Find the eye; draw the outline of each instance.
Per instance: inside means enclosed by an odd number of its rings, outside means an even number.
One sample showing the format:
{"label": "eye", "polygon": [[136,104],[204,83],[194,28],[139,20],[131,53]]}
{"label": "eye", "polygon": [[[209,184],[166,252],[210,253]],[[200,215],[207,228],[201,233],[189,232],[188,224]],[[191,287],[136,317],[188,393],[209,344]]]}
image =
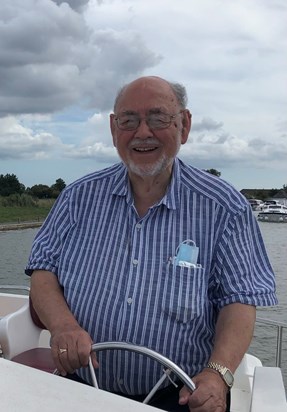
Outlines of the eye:
{"label": "eye", "polygon": [[164,126],[170,122],[170,116],[164,113],[155,113],[149,115],[149,122],[152,126],[156,128],[161,128],[159,127]]}
{"label": "eye", "polygon": [[136,129],[139,123],[139,119],[138,116],[131,114],[125,114],[118,116],[117,119],[116,119],[118,127],[123,130],[132,130]]}
{"label": "eye", "polygon": [[135,116],[130,115],[126,115],[124,116],[120,116],[118,119],[119,124],[122,125],[126,125],[135,123],[137,120]]}

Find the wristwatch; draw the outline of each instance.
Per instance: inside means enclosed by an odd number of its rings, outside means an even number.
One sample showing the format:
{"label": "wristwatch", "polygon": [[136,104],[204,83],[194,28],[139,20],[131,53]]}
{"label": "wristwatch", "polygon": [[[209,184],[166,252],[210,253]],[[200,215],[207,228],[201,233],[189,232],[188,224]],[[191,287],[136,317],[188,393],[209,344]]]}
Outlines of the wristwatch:
{"label": "wristwatch", "polygon": [[214,362],[209,362],[206,367],[214,370],[218,372],[225,383],[229,388],[230,389],[232,388],[234,381],[234,377],[231,371],[226,367]]}

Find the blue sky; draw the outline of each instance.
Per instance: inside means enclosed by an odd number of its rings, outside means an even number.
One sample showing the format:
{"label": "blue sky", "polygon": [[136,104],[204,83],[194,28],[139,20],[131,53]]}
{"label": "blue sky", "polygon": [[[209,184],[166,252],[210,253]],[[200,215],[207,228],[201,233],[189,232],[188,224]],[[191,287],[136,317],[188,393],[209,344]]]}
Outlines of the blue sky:
{"label": "blue sky", "polygon": [[51,185],[61,177],[67,184],[89,172],[108,166],[120,160],[112,144],[109,128],[109,118],[115,94],[121,85],[143,75],[156,75],[185,84],[189,97],[189,107],[193,115],[193,127],[187,144],[182,147],[179,156],[187,162],[201,168],[215,168],[221,171],[222,177],[238,188],[280,188],[287,183],[287,6],[285,0],[177,0],[89,0],[58,1],[46,0],[12,0],[0,3],[0,174],[14,173],[26,187],[39,183]]}

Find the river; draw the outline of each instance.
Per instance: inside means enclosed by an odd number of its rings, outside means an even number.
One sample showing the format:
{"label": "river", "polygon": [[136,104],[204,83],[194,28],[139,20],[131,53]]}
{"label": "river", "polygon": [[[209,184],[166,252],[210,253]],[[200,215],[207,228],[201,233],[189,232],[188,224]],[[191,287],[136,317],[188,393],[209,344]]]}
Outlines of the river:
{"label": "river", "polygon": [[[276,274],[277,294],[279,301],[279,305],[271,308],[260,308],[257,312],[258,316],[287,323],[287,224],[281,223],[277,223],[259,222],[260,227],[271,263]],[[22,230],[0,232],[0,284],[29,285],[29,278],[23,274],[23,268],[27,261],[32,242],[36,234],[38,229],[26,229]],[[257,353],[265,365],[272,366],[275,362],[276,334],[270,326],[264,326],[260,325],[256,327],[253,342],[250,348],[250,353]],[[285,329],[283,336],[282,366],[285,385],[287,388],[287,330]]]}

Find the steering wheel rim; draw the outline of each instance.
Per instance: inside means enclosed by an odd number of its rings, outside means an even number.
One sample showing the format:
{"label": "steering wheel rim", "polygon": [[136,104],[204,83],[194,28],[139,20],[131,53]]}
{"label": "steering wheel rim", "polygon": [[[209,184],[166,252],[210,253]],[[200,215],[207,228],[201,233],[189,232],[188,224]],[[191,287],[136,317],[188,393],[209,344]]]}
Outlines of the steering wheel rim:
{"label": "steering wheel rim", "polygon": [[[118,342],[112,341],[110,342],[101,342],[93,344],[91,351],[95,352],[99,351],[108,350],[125,350],[145,355],[155,360],[168,369],[174,373],[189,390],[193,392],[197,388],[192,380],[184,371],[168,358],[160,354],[153,350],[146,347],[125,342]],[[97,383],[95,378],[94,369],[92,373],[91,366],[91,361],[90,366],[91,373],[95,380],[94,386],[97,387]],[[152,389],[150,393],[154,390]]]}

